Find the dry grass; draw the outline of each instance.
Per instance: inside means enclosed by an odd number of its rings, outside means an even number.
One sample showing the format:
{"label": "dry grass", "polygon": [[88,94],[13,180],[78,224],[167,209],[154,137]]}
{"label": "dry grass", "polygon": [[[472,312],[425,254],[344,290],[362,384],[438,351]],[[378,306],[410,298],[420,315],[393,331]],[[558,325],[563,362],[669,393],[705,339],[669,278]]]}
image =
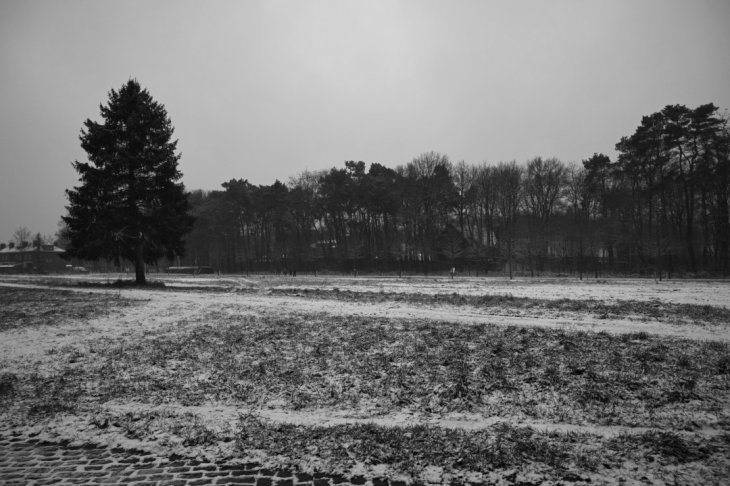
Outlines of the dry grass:
{"label": "dry grass", "polygon": [[273,423],[250,415],[242,416],[237,442],[242,449],[265,449],[268,453],[286,456],[304,462],[313,453],[326,456],[330,464],[346,469],[357,463],[372,465],[387,464],[415,475],[429,465],[451,470],[463,470],[483,472],[519,467],[528,463],[537,465],[547,478],[555,480],[566,479],[568,471],[592,472],[620,468],[625,460],[651,457],[653,461],[678,464],[707,460],[715,455],[726,454],[730,449],[725,438],[719,437],[708,439],[691,436],[681,436],[675,433],[650,431],[639,435],[623,435],[613,438],[600,438],[591,434],[540,432],[529,427],[520,427],[502,423],[481,430],[473,431],[422,425],[403,427],[388,427],[373,425],[345,425],[325,428]]}
{"label": "dry grass", "polygon": [[[384,413],[405,408],[423,413],[472,412],[488,416],[508,416],[568,423],[659,427],[692,430],[703,425],[730,424],[730,418],[721,414],[730,396],[729,344],[653,338],[643,333],[619,336],[606,334],[486,325],[456,326],[446,323],[321,316],[309,316],[305,319],[241,317],[211,313],[190,330],[172,334],[166,331],[149,333],[132,342],[93,341],[87,354],[74,347],[73,355],[60,358],[57,376],[33,378],[15,388],[30,401],[45,403],[100,402],[121,398],[153,403],[177,402],[188,406],[210,401],[224,401],[258,407],[273,400],[286,409],[303,410],[327,407],[370,410]],[[45,410],[50,407],[36,406],[34,410]]]}
{"label": "dry grass", "polygon": [[[324,465],[345,469],[357,463],[384,464],[415,474],[429,464],[449,470],[489,471],[532,466],[551,481],[577,481],[596,471],[609,476],[625,463],[697,466],[711,471],[705,478],[723,477],[715,463],[730,452],[730,344],[655,337],[643,331],[625,335],[489,325],[459,325],[434,321],[335,316],[326,314],[245,316],[220,309],[194,315],[188,320],[118,338],[95,338],[48,352],[54,366],[42,374],[30,363],[26,370],[4,373],[0,356],[0,409],[31,422],[63,413],[92,417],[91,422],[98,429],[115,429],[128,438],[144,440],[175,435],[188,447],[235,441],[241,451],[256,449],[300,463],[315,457]],[[388,427],[374,424],[321,427],[268,422],[255,412],[241,416],[236,429],[220,429],[194,413],[153,410],[119,413],[104,411],[109,400],[124,403],[195,405],[211,402],[255,410],[266,405],[289,410],[350,410],[373,416],[406,410],[428,418],[455,412],[502,418],[504,422],[477,430],[452,429],[431,425]],[[112,293],[0,289],[2,331],[85,320],[121,312],[135,303]],[[651,427],[657,429],[607,438],[591,433],[548,433],[514,424],[523,419],[546,423]],[[532,301],[502,297],[495,305],[571,307],[572,311],[594,314],[593,303]],[[343,299],[370,299],[374,302],[396,301],[401,296],[351,293]],[[442,302],[474,304],[465,297],[445,295]],[[638,317],[656,318],[637,307]],[[703,427],[726,433],[704,435]],[[491,305],[488,297],[480,297],[484,306]],[[333,293],[314,296],[333,298]]]}
{"label": "dry grass", "polygon": [[369,424],[361,425],[345,425],[325,428],[270,423],[253,416],[244,416],[241,420],[240,431],[237,438],[239,446],[244,449],[257,449],[265,447],[268,451],[303,461],[314,452],[320,454],[325,451],[328,461],[345,470],[357,463],[372,465],[385,464],[394,465],[397,469],[415,474],[429,464],[450,469],[463,469],[481,472],[496,468],[508,468],[527,461],[540,463],[552,468],[564,468],[575,462],[588,462],[588,458],[579,451],[576,443],[567,441],[558,434],[539,433],[529,428],[500,424],[481,431],[468,431],[421,425],[405,427],[386,427]]}
{"label": "dry grass", "polygon": [[515,297],[510,294],[498,295],[464,295],[456,293],[446,294],[396,293],[342,290],[336,288],[331,290],[304,288],[271,288],[271,293],[281,295],[297,295],[305,298],[326,299],[373,303],[402,302],[433,305],[437,304],[460,305],[468,305],[487,310],[494,308],[505,310],[538,312],[542,311],[584,313],[601,319],[631,317],[673,322],[677,320],[720,324],[730,323],[730,309],[706,305],[678,304],[656,301],[642,301],[624,300],[616,303],[596,300],[550,299]]}
{"label": "dry grass", "polygon": [[0,332],[29,326],[56,325],[68,322],[76,322],[80,320],[86,320],[113,312],[135,304],[133,300],[126,299],[114,294],[86,293],[52,289],[32,289],[0,287]]}

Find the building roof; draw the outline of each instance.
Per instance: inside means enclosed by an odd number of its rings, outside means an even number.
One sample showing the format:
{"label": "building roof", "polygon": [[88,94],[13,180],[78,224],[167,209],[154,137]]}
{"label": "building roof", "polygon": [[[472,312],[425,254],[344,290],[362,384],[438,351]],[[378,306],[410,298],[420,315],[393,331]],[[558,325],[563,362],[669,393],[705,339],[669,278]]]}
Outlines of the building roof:
{"label": "building roof", "polygon": [[31,253],[40,251],[42,253],[63,253],[66,251],[64,249],[54,245],[41,245],[40,250],[33,246],[28,246],[21,249],[17,247],[12,248],[8,247],[0,249],[0,254],[8,254]]}

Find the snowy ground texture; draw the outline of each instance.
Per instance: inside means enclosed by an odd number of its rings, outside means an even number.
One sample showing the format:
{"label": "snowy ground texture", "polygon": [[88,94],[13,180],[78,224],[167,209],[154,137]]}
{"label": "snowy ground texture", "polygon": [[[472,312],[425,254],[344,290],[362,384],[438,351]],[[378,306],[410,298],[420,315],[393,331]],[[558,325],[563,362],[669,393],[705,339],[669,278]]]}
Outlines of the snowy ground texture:
{"label": "snowy ground texture", "polygon": [[114,285],[119,275],[85,275],[72,277],[10,276],[0,277],[0,433],[38,434],[40,438],[132,448],[164,455],[247,461],[309,473],[320,471],[417,483],[556,484],[726,484],[730,473],[730,281],[610,279],[562,279],[442,278],[225,276],[208,278],[154,275],[150,279],[165,284],[143,289]]}

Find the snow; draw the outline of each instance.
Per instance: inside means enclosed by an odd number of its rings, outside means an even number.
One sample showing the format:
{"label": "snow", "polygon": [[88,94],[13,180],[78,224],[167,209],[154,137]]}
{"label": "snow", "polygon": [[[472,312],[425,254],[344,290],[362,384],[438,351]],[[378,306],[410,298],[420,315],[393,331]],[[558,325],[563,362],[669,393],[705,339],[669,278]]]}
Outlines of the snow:
{"label": "snow", "polygon": [[[344,425],[361,425],[370,424],[386,427],[408,427],[421,425],[466,430],[481,430],[503,423],[515,426],[530,427],[538,431],[587,434],[608,438],[629,434],[642,434],[654,429],[646,427],[608,426],[589,424],[569,424],[500,416],[485,416],[473,413],[422,414],[415,411],[404,410],[375,416],[364,413],[360,410],[346,410],[331,408],[297,411],[278,408],[251,408],[219,403],[209,403],[198,406],[185,406],[178,404],[153,405],[144,403],[121,401],[116,400],[104,404],[104,409],[112,413],[123,414],[132,414],[146,412],[153,412],[161,416],[191,414],[203,417],[217,427],[233,426],[238,422],[238,416],[251,414],[271,422],[277,423],[308,426],[329,427]],[[720,435],[725,432],[709,427],[692,431],[681,431],[677,432],[710,437]]]}
{"label": "snow", "polygon": [[[226,290],[266,288],[293,289],[347,290],[357,292],[420,293],[429,295],[454,293],[473,296],[498,295],[555,300],[562,299],[586,300],[593,299],[614,302],[623,300],[654,301],[682,304],[709,305],[730,308],[730,280],[676,279],[658,281],[652,278],[612,278],[602,279],[586,278],[582,280],[575,278],[517,278],[510,280],[504,277],[478,277],[458,276],[454,279],[442,277],[363,277],[323,276],[317,277],[306,275],[295,277],[266,275],[188,276],[184,275],[150,274],[148,280],[165,282],[167,287],[184,289],[191,288]],[[121,279],[131,279],[131,275],[119,274],[91,274],[56,277],[17,276],[2,276],[5,282],[33,284],[39,281],[79,282],[83,281],[112,282]]]}
{"label": "snow", "polygon": [[[53,371],[56,351],[74,348],[85,351],[94,340],[133,340],[146,333],[162,331],[174,333],[199,325],[212,311],[234,315],[303,317],[309,315],[356,316],[377,318],[430,320],[458,325],[492,324],[510,326],[527,326],[619,334],[641,331],[658,336],[730,342],[730,323],[716,325],[621,318],[598,319],[585,313],[553,313],[526,311],[518,316],[514,309],[483,309],[465,305],[425,304],[387,301],[376,303],[307,298],[295,295],[271,294],[270,289],[312,289],[363,292],[481,295],[506,295],[547,299],[594,299],[611,302],[626,300],[653,301],[726,307],[730,306],[730,281],[708,281],[619,279],[606,281],[565,279],[526,279],[511,281],[501,278],[441,278],[259,277],[227,276],[223,278],[155,275],[166,283],[167,290],[65,286],[58,288],[85,293],[108,293],[134,300],[138,303],[123,310],[87,320],[4,331],[0,337],[0,368],[17,374],[31,370],[43,373]],[[641,434],[649,430],[644,427],[604,426],[593,424],[567,424],[505,416],[485,416],[469,413],[429,415],[405,409],[377,415],[367,408],[293,411],[274,401],[255,410],[234,404],[213,402],[198,406],[186,406],[176,403],[157,405],[120,400],[101,404],[95,413],[125,414],[154,412],[159,416],[179,417],[188,414],[204,418],[206,425],[219,430],[234,430],[241,414],[254,414],[272,422],[324,427],[370,423],[390,427],[421,425],[476,430],[502,423],[531,427],[539,431],[584,434],[604,438],[627,434]],[[213,458],[233,455],[233,442],[191,448],[182,446],[181,438],[163,434],[155,441],[130,439],[111,427],[103,431],[89,422],[93,417],[81,415],[62,417],[34,425],[41,438],[59,437],[167,453]],[[60,279],[21,276],[3,277],[0,286],[39,288],[88,280],[100,282],[117,280],[106,275],[85,275]],[[639,465],[625,464],[621,470],[593,474],[594,482],[608,483],[610,478],[625,474],[629,485]],[[420,480],[426,483],[442,483],[450,474],[436,467],[424,470]],[[727,433],[721,428],[706,427],[690,432],[675,432],[711,437]],[[685,468],[681,473],[688,482],[697,479],[697,470]],[[274,460],[253,452],[243,460]],[[482,478],[497,483],[508,474],[502,471],[499,476]],[[518,477],[529,481],[529,472]],[[661,480],[646,472],[647,478]],[[13,426],[5,423],[0,429]]]}
{"label": "snow", "polygon": [[[88,336],[120,336],[141,330],[153,330],[173,324],[180,325],[210,311],[216,310],[238,315],[287,314],[297,315],[322,313],[331,315],[399,319],[416,319],[438,321],[469,325],[488,324],[511,326],[524,326],[621,334],[641,331],[659,336],[701,340],[730,342],[730,327],[695,323],[667,323],[659,321],[635,320],[628,318],[596,318],[583,313],[562,313],[551,316],[544,312],[515,315],[513,311],[505,315],[470,306],[441,304],[428,305],[404,302],[391,302],[375,303],[320,299],[310,299],[289,295],[267,294],[263,288],[257,293],[219,292],[193,292],[158,290],[87,288],[70,287],[65,289],[83,292],[98,292],[111,293],[143,302],[141,306],[133,306],[124,316],[108,316],[95,319],[84,326],[83,333]],[[11,331],[0,345],[0,351],[10,356],[42,355],[51,348],[72,344],[76,340],[74,327],[60,326],[51,330],[27,329]],[[563,288],[552,283],[540,286],[532,284],[533,295],[568,295],[555,291]],[[707,283],[685,282],[685,292],[676,292],[677,296],[696,295]],[[631,283],[624,288],[615,283],[606,288],[617,287],[612,294],[626,293],[647,298]],[[714,294],[730,296],[730,283],[716,283]],[[0,285],[34,288],[43,287],[28,282],[18,283],[0,283]],[[413,287],[411,291],[427,293],[433,289],[428,284],[420,287]]]}

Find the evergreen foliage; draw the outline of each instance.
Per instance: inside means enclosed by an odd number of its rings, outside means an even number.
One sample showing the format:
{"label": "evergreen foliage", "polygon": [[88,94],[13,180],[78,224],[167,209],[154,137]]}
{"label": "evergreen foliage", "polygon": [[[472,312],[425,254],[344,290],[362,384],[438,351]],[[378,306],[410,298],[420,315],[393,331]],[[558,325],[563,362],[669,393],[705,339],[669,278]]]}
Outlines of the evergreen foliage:
{"label": "evergreen foliage", "polygon": [[102,123],[86,119],[80,137],[81,145],[88,155],[89,162],[74,162],[73,166],[79,174],[81,185],[66,191],[69,202],[67,215],[62,218],[68,228],[67,235],[70,245],[67,249],[66,256],[90,260],[108,259],[120,265],[122,259],[135,263],[136,283],[145,284],[145,264],[152,264],[162,257],[170,259],[184,254],[183,236],[192,228],[193,219],[188,213],[188,203],[178,166],[180,155],[176,153],[177,140],[172,141],[173,127],[164,106],[153,100],[147,90],[142,89],[136,80],[130,80],[117,91],[110,90],[108,104],[100,106]]}

